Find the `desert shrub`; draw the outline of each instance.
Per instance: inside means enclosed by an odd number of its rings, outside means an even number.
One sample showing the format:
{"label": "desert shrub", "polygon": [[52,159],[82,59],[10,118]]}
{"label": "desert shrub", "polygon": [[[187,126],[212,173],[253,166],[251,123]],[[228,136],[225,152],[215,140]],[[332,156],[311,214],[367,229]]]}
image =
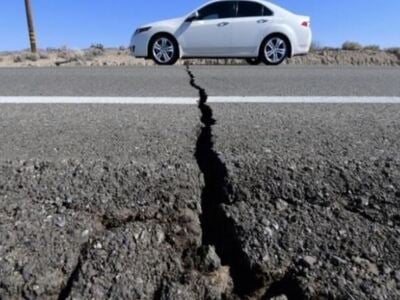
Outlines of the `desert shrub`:
{"label": "desert shrub", "polygon": [[363,48],[365,50],[376,51],[380,51],[380,46],[378,45],[368,45]]}
{"label": "desert shrub", "polygon": [[39,52],[39,58],[42,59],[49,59],[49,54],[45,52]]}
{"label": "desert shrub", "polygon": [[400,47],[392,47],[394,48],[390,48],[386,49],[386,52],[393,54],[400,54]]}
{"label": "desert shrub", "polygon": [[68,49],[59,49],[57,52],[57,58],[68,59],[66,58],[70,57],[72,51]]}
{"label": "desert shrub", "polygon": [[400,58],[400,47],[392,47],[394,48],[389,48],[385,50],[388,53],[396,55],[399,60]]}
{"label": "desert shrub", "polygon": [[82,58],[83,55],[82,55],[81,51],[76,51],[69,49],[65,49],[63,50],[59,50],[59,52],[57,54],[57,58],[60,58],[69,61],[76,61]]}
{"label": "desert shrub", "polygon": [[59,58],[66,59],[68,55],[69,54],[65,51],[59,51],[57,54],[57,58]]}
{"label": "desert shrub", "polygon": [[26,59],[27,60],[35,62],[36,61],[40,58],[38,54],[36,53],[25,53],[24,55]]}
{"label": "desert shrub", "polygon": [[362,49],[362,47],[359,43],[355,42],[348,41],[344,43],[343,42],[342,49],[343,50],[357,51]]}
{"label": "desert shrub", "polygon": [[99,44],[92,44],[90,48],[86,50],[85,51],[85,58],[90,60],[96,57],[100,56],[104,54],[105,50],[104,46],[102,44],[98,43]]}
{"label": "desert shrub", "polygon": [[326,46],[328,47],[324,47],[320,50],[327,51],[336,51],[340,50],[340,49],[333,47]]}
{"label": "desert shrub", "polygon": [[70,59],[70,58],[75,56],[75,51],[72,50],[67,48],[68,47],[64,46],[57,49],[57,58],[66,59]]}
{"label": "desert shrub", "polygon": [[92,44],[90,47],[91,49],[95,49],[103,51],[105,50],[104,45],[100,43],[95,43],[97,44]]}
{"label": "desert shrub", "polygon": [[88,58],[92,58],[100,56],[104,54],[104,50],[101,50],[97,48],[90,48],[85,51],[85,57]]}
{"label": "desert shrub", "polygon": [[13,55],[13,62],[16,63],[20,63],[26,60],[25,59],[23,56],[19,55],[15,55],[14,57]]}

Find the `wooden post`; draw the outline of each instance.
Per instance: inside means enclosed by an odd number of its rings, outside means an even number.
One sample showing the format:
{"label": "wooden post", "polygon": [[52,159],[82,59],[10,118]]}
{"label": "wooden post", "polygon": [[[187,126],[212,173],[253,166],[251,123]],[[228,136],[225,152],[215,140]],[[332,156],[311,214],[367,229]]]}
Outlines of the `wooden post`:
{"label": "wooden post", "polygon": [[35,32],[33,22],[32,10],[31,7],[30,0],[25,0],[25,4],[26,12],[28,27],[29,35],[31,50],[32,53],[37,53],[37,50]]}

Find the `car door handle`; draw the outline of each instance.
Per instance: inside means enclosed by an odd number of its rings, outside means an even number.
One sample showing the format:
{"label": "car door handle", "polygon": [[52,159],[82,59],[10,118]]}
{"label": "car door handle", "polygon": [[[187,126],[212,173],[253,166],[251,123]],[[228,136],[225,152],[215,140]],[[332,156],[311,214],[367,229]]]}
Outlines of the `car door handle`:
{"label": "car door handle", "polygon": [[228,22],[220,22],[222,23],[218,23],[217,26],[219,27],[223,27],[228,25],[230,23]]}
{"label": "car door handle", "polygon": [[268,21],[269,20],[261,19],[256,21],[258,22],[256,23],[262,24],[263,23],[267,23]]}

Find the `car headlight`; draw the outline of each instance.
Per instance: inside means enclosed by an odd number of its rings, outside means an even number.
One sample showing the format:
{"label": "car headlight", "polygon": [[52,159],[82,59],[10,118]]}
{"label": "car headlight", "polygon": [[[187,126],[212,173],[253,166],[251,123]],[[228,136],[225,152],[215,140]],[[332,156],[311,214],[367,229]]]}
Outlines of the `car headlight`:
{"label": "car headlight", "polygon": [[150,25],[149,27],[145,27],[139,28],[135,31],[135,34],[139,34],[140,33],[145,32],[151,29]]}

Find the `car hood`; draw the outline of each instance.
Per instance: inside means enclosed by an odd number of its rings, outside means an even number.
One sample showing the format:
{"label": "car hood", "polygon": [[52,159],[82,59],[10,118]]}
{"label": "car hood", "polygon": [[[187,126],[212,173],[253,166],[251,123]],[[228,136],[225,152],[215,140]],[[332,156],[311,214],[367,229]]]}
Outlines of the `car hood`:
{"label": "car hood", "polygon": [[184,22],[185,18],[172,18],[174,19],[169,19],[155,22],[146,24],[140,27],[160,27],[164,26],[171,27],[177,27],[181,25]]}

